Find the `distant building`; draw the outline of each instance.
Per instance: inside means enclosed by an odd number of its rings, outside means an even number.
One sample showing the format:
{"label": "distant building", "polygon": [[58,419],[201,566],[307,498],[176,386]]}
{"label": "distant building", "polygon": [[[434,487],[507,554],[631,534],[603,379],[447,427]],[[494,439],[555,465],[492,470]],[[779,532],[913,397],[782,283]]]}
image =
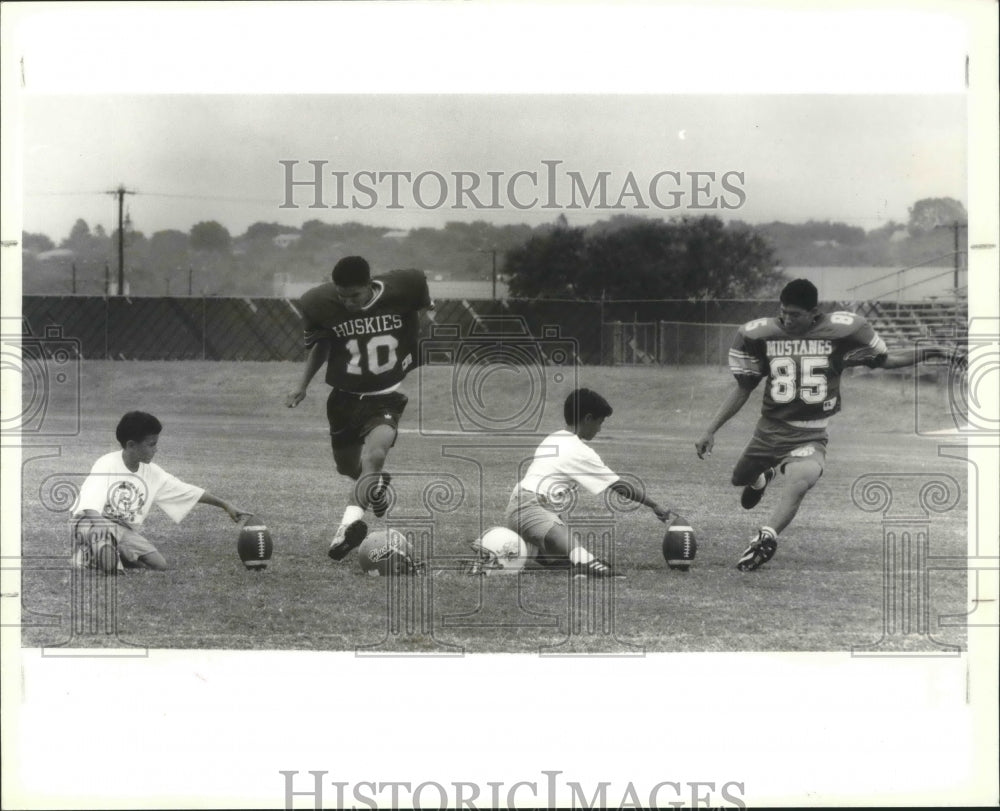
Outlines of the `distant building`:
{"label": "distant building", "polygon": [[284,233],[275,236],[272,238],[272,242],[277,248],[285,249],[296,242],[301,238],[301,234],[291,233]]}
{"label": "distant building", "polygon": [[67,260],[71,261],[75,258],[75,254],[72,250],[66,249],[55,249],[49,251],[41,252],[36,255],[37,259],[44,262],[53,261],[60,261]]}

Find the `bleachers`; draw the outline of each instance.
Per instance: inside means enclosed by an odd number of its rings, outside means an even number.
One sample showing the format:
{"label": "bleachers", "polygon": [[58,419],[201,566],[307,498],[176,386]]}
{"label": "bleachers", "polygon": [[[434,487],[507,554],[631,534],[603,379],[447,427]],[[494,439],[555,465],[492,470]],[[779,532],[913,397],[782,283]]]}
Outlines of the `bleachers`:
{"label": "bleachers", "polygon": [[911,345],[920,340],[953,344],[963,341],[968,331],[968,302],[961,298],[929,298],[921,301],[899,302],[873,301],[863,302],[857,306],[857,312],[868,320],[890,347]]}

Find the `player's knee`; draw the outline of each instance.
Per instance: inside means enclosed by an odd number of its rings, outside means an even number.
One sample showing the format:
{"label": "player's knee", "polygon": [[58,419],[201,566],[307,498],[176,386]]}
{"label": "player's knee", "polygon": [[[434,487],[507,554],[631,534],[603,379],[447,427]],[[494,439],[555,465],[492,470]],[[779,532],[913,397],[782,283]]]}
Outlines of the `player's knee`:
{"label": "player's knee", "polygon": [[367,469],[380,469],[396,439],[397,431],[392,425],[382,424],[377,426],[366,436],[362,452],[362,464]]}
{"label": "player's knee", "polygon": [[817,465],[807,464],[791,465],[786,471],[786,487],[789,492],[801,498],[817,483],[822,473],[822,468]]}
{"label": "player's knee", "polygon": [[140,562],[148,568],[157,571],[165,571],[170,568],[165,558],[158,552],[148,554],[144,555],[139,558]]}
{"label": "player's knee", "polygon": [[96,550],[94,559],[96,568],[105,574],[109,575],[113,574],[117,571],[119,559],[117,549],[111,544],[102,544]]}
{"label": "player's knee", "polygon": [[551,527],[544,537],[539,545],[541,556],[560,556],[564,557],[568,555],[573,545],[570,540],[569,534],[564,525],[556,524]]}
{"label": "player's knee", "polygon": [[381,471],[385,463],[387,456],[386,448],[378,447],[367,448],[363,456],[362,465],[362,469],[376,472]]}

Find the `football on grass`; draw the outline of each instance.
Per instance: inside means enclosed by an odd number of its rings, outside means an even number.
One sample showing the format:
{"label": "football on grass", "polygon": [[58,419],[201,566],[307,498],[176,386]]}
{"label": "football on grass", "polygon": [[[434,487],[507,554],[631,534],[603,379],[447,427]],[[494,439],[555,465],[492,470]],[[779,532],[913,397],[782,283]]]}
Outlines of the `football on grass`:
{"label": "football on grass", "polygon": [[668,527],[662,542],[662,554],[669,568],[684,571],[688,571],[696,555],[697,545],[694,532],[688,521],[681,517],[677,517]]}
{"label": "football on grass", "polygon": [[417,566],[413,556],[413,548],[411,542],[400,532],[392,528],[373,532],[366,537],[359,548],[358,559],[362,572],[372,576],[382,576],[415,573]]}
{"label": "football on grass", "polygon": [[267,527],[261,523],[242,527],[238,540],[238,555],[246,568],[259,571],[264,569],[272,556],[273,544],[271,535]]}

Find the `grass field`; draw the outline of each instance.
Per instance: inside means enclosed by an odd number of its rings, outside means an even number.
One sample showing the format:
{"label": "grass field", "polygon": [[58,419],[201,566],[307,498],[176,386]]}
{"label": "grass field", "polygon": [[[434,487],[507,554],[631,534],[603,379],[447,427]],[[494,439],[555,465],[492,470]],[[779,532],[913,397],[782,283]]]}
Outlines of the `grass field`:
{"label": "grass field", "polygon": [[[80,368],[79,432],[70,436],[29,438],[22,469],[23,645],[136,646],[156,648],[291,649],[438,652],[840,651],[877,642],[883,635],[883,513],[863,511],[852,500],[852,485],[865,474],[894,474],[893,505],[904,511],[926,480],[952,478],[961,485],[956,504],[939,513],[916,512],[900,531],[929,532],[931,556],[964,556],[967,544],[966,467],[956,459],[938,456],[939,440],[914,434],[916,412],[922,425],[953,426],[942,388],[878,374],[844,378],[845,412],[833,421],[826,473],[780,541],[777,557],[756,573],[739,573],[733,566],[753,529],[774,503],[779,478],[753,513],[742,511],[728,476],[759,412],[759,393],[718,435],[714,456],[698,461],[692,445],[732,380],[722,368],[549,368],[544,376],[504,369],[422,368],[409,377],[405,390],[411,399],[388,467],[399,487],[389,524],[423,537],[430,575],[405,582],[362,575],[354,553],[341,565],[326,558],[327,541],[343,510],[348,485],[333,472],[323,405],[327,388],[318,376],[303,404],[291,411],[282,404],[300,369],[291,363],[90,362]],[[613,526],[614,558],[628,579],[590,586],[555,572],[471,579],[456,569],[483,528],[498,523],[520,466],[543,434],[561,426],[561,401],[574,383],[603,392],[616,409],[593,445],[612,469],[638,477],[655,497],[682,512],[695,527],[699,544],[696,564],[688,574],[668,570],[659,551],[663,528],[647,510],[612,512],[602,499],[581,495],[572,519],[599,537]],[[154,509],[145,529],[174,568],[165,573],[138,572],[90,586],[114,590],[117,634],[78,627],[94,609],[72,603],[66,498],[57,482],[80,482],[97,456],[115,447],[113,429],[121,414],[135,407],[155,413],[165,424],[156,461],[167,470],[258,514],[273,531],[276,554],[265,573],[247,572],[236,556],[237,529],[221,511],[200,504],[179,526]],[[934,571],[928,582],[930,631],[937,643],[965,647],[962,620],[939,626],[938,616],[967,614],[967,574],[963,571]],[[75,430],[76,395],[63,392],[44,415],[46,429]],[[923,650],[931,644],[914,627],[884,640],[892,649]]]}

